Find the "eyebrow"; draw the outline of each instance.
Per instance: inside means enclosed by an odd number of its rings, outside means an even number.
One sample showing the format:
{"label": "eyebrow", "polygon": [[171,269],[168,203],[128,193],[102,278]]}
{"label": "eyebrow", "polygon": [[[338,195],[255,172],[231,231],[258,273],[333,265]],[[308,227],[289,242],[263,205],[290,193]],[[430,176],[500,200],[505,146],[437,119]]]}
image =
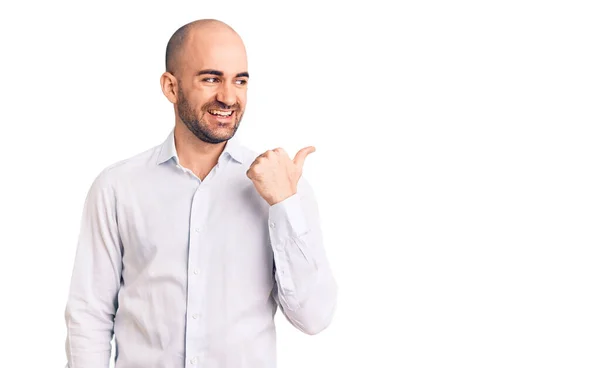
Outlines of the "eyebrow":
{"label": "eyebrow", "polygon": [[[205,74],[207,74],[219,76],[223,76],[225,74],[221,71],[220,71],[212,69],[203,69],[205,70],[201,70],[195,75],[199,76]],[[243,72],[236,74],[236,78],[242,77],[246,77],[249,78],[249,73],[247,72]]]}

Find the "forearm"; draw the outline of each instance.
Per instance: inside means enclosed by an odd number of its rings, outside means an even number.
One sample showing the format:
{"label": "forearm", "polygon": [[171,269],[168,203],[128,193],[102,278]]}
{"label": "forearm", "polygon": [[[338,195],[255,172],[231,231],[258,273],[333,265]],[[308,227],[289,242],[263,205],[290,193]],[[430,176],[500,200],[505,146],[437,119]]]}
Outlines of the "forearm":
{"label": "forearm", "polygon": [[316,205],[310,190],[302,195],[297,194],[275,205],[271,206],[269,216],[270,234],[274,257],[278,300],[288,320],[299,329],[308,334],[315,334],[326,328],[332,320],[337,300],[337,285],[325,253]]}
{"label": "forearm", "polygon": [[67,308],[65,316],[67,327],[67,337],[65,346],[68,364],[67,368],[109,368],[111,353],[111,342],[113,334],[113,324],[106,321],[95,320],[95,316],[87,312],[82,308],[71,306]]}
{"label": "forearm", "polygon": [[116,309],[116,291],[108,286],[103,279],[94,277],[93,268],[86,271],[80,272],[80,268],[84,263],[81,259],[77,259],[69,296],[65,312],[65,319],[67,330],[65,349],[69,368],[108,368],[111,354],[111,342],[114,331],[114,317]]}
{"label": "forearm", "polygon": [[277,294],[278,300],[288,321],[301,331],[311,335],[316,334],[328,327],[333,318],[337,301],[337,284],[330,270],[323,268],[306,272],[298,272],[295,266],[288,267],[289,263],[280,259],[276,264],[275,276],[277,285]]}

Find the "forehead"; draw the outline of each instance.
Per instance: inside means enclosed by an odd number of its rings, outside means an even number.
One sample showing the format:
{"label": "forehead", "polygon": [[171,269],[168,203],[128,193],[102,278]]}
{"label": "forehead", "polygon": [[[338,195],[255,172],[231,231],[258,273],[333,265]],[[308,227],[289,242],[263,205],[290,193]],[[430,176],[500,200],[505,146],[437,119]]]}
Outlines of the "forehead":
{"label": "forehead", "polygon": [[183,56],[182,65],[184,73],[190,73],[194,74],[200,70],[211,69],[221,71],[226,75],[234,75],[238,73],[247,71],[247,57],[244,45],[239,39],[229,35],[216,35],[212,37],[190,37],[186,46]]}

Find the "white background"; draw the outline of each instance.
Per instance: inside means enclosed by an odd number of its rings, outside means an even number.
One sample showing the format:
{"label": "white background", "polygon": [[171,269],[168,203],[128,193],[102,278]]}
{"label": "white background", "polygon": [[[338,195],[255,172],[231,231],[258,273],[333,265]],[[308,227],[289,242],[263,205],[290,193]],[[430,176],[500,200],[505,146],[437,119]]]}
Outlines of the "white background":
{"label": "white background", "polygon": [[251,75],[248,106],[239,135],[248,146],[260,151],[280,146],[293,153],[308,144],[318,148],[306,161],[305,174],[319,197],[328,254],[340,285],[339,307],[332,326],[317,336],[304,336],[278,316],[279,367],[511,367],[600,367],[600,312],[599,222],[600,218],[600,71],[600,14],[591,1],[520,1],[487,1],[341,2],[167,1],[92,2],[38,1],[2,2],[0,9],[1,72],[0,145],[1,170],[0,241],[1,367],[64,367],[65,326],[63,317],[84,198],[94,177],[106,166],[162,142],[174,122],[172,107],[158,88],[168,37],[181,25],[197,18],[218,18],[232,25],[247,42]]}

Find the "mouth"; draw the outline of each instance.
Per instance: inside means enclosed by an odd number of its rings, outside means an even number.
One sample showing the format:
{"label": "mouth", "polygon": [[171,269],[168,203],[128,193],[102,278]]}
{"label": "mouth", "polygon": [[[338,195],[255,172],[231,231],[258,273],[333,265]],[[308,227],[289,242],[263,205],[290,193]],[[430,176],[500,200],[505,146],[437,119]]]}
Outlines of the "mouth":
{"label": "mouth", "polygon": [[233,110],[226,110],[210,109],[212,110],[208,110],[208,113],[213,116],[223,118],[227,118],[232,116],[234,112]]}

